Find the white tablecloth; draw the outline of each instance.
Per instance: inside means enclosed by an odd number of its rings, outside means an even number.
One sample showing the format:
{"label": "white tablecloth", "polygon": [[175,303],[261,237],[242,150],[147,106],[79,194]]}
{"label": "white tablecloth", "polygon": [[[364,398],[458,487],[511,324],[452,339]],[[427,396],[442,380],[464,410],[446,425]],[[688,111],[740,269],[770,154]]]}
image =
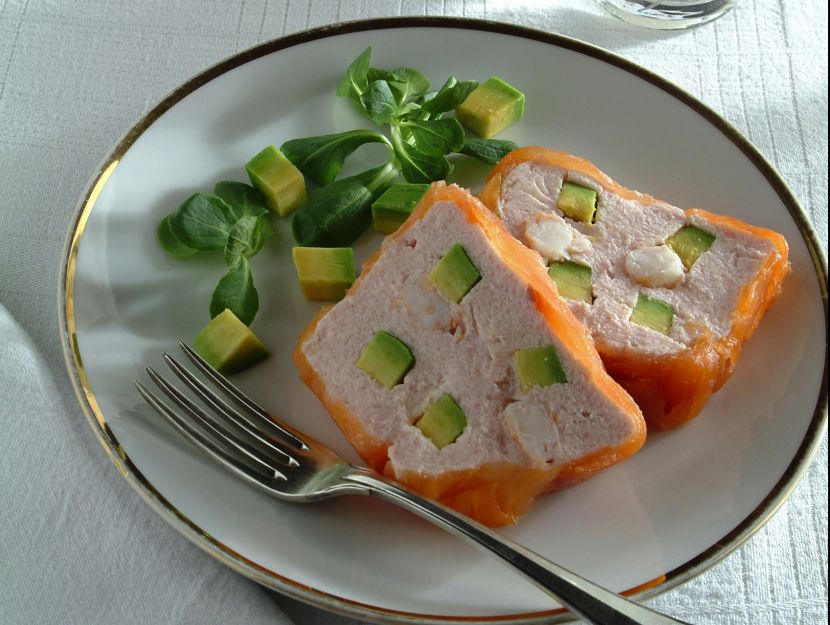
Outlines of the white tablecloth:
{"label": "white tablecloth", "polygon": [[[102,452],[75,402],[60,354],[56,294],[62,247],[70,216],[94,169],[123,132],[170,89],[216,61],[259,42],[318,25],[373,16],[402,15],[452,15],[508,21],[569,35],[606,47],[669,78],[707,103],[742,130],[779,169],[813,220],[823,242],[827,237],[827,7],[824,1],[741,0],[737,9],[716,23],[691,32],[669,34],[640,30],[609,18],[587,0],[400,0],[323,0],[133,1],[1,0],[0,19],[0,415],[0,622],[9,624],[288,623],[281,609],[298,625],[356,625],[356,621],[318,611],[262,589],[217,564],[167,526],[130,489]],[[654,607],[694,623],[761,624],[827,623],[827,440],[813,465],[782,511],[741,549],[699,578],[653,601]]]}

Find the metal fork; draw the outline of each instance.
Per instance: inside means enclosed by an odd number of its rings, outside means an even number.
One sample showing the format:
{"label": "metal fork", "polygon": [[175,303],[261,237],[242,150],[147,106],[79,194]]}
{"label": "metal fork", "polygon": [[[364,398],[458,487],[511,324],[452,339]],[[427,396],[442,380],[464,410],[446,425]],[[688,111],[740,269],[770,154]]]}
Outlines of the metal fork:
{"label": "metal fork", "polygon": [[327,447],[275,418],[237,388],[184,343],[180,342],[181,348],[196,367],[228,400],[223,398],[192,372],[165,352],[164,359],[176,376],[209,408],[208,412],[151,368],[146,368],[150,378],[181,410],[175,411],[138,381],[134,383],[146,401],[179,432],[192,443],[246,482],[278,499],[295,502],[307,502],[347,494],[373,495],[403,507],[495,554],[585,620],[598,625],[675,625],[682,622],[653,611],[591,582],[567,570],[476,522],[440,504],[422,497],[368,469],[352,466]]}

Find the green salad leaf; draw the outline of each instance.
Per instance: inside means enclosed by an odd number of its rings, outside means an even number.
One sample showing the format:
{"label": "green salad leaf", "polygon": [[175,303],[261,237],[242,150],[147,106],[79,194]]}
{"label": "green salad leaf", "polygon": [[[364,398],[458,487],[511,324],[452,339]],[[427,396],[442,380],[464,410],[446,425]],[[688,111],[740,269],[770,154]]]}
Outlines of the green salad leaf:
{"label": "green salad leaf", "polygon": [[454,77],[450,77],[441,88],[433,97],[426,99],[421,105],[422,110],[431,116],[451,111],[461,104],[479,84],[477,81],[459,81]]}
{"label": "green salad leaf", "polygon": [[407,181],[417,183],[428,183],[446,178],[452,170],[452,166],[444,155],[432,155],[422,152],[419,147],[404,140],[399,127],[393,126],[391,132],[395,155],[399,163],[404,177]]}
{"label": "green salad leaf", "polygon": [[487,163],[495,165],[505,156],[510,152],[518,147],[516,144],[511,141],[505,140],[473,138],[466,140],[460,150],[461,153],[470,156]]}
{"label": "green salad leaf", "polygon": [[463,128],[459,122],[453,118],[442,118],[444,119],[424,120],[413,119],[400,121],[400,125],[402,137],[407,143],[425,155],[436,156],[442,156],[454,152],[458,152],[464,144],[465,134]]}
{"label": "green salad leaf", "polygon": [[202,252],[222,250],[229,269],[214,291],[209,309],[212,317],[229,307],[243,323],[251,324],[259,307],[258,295],[254,286],[248,259],[257,254],[273,233],[268,217],[270,213],[260,192],[249,185],[233,181],[223,181],[216,184],[213,193],[194,193],[174,211],[160,222],[157,231],[160,244],[172,256],[183,257]]}
{"label": "green salad leaf", "polygon": [[365,91],[360,95],[360,102],[366,114],[371,120],[377,124],[385,124],[390,122],[398,113],[398,104],[396,99],[388,82],[384,80],[376,80],[369,84]]}
{"label": "green salad leaf", "polygon": [[231,228],[236,219],[233,209],[223,200],[217,196],[205,193],[196,193],[189,197],[170,217],[170,225],[173,235],[186,246],[201,251],[220,250],[224,248]]}
{"label": "green salad leaf", "polygon": [[267,215],[269,211],[265,197],[254,187],[245,183],[234,181],[220,181],[215,186],[212,194],[224,200],[230,207],[237,220],[246,215],[258,216]]}
{"label": "green salad leaf", "polygon": [[230,309],[244,324],[250,325],[254,319],[259,307],[259,296],[253,280],[248,259],[243,256],[236,265],[232,266],[220,280],[213,292],[209,308],[211,318],[215,317],[226,309]]}
{"label": "green salad leaf", "polygon": [[298,245],[306,247],[346,247],[364,233],[371,223],[371,203],[392,184],[401,171],[394,163],[388,163],[379,167],[339,180],[319,189],[309,196],[308,202],[296,211],[292,221],[292,233]]}
{"label": "green salad leaf", "polygon": [[395,69],[390,72],[390,76],[386,79],[399,107],[401,107],[405,105],[415,98],[427,92],[430,86],[430,82],[427,77],[417,70],[403,67]]}
{"label": "green salad leaf", "polygon": [[157,237],[159,242],[163,249],[173,257],[182,258],[194,255],[199,251],[183,244],[173,233],[170,223],[170,217],[168,214],[159,224],[157,230]]}
{"label": "green salad leaf", "polygon": [[368,86],[369,82],[368,76],[370,69],[371,46],[369,47],[355,59],[348,68],[345,75],[338,86],[336,92],[337,96],[348,97],[360,105],[360,98]]}
{"label": "green salad leaf", "polygon": [[383,143],[391,147],[389,140],[382,134],[376,131],[368,130],[354,130],[346,132],[296,139],[283,143],[280,149],[285,156],[306,176],[310,178],[315,184],[322,186],[329,184],[334,181],[348,156],[361,146],[367,143]]}
{"label": "green salad leaf", "polygon": [[376,80],[383,80],[389,82],[395,80],[392,72],[378,68],[370,67],[367,72],[367,76],[368,84]]}
{"label": "green salad leaf", "polygon": [[242,257],[249,258],[256,255],[273,232],[269,222],[263,217],[256,217],[248,215],[241,218],[232,226],[225,248],[225,260],[230,267],[235,266]]}

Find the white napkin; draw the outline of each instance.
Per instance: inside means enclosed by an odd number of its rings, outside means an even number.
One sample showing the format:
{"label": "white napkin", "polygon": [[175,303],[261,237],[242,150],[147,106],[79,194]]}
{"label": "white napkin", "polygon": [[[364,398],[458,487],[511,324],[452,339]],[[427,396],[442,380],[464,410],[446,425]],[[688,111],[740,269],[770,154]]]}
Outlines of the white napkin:
{"label": "white napkin", "polygon": [[[36,614],[38,625],[118,623],[122,625],[231,623],[291,625],[269,592],[235,574],[188,542],[156,515],[118,474],[91,434],[72,395],[60,395],[46,365],[28,336],[0,304],[0,394],[3,416],[1,437],[15,444],[4,444],[0,460],[0,624],[25,623]],[[125,590],[125,579],[135,584]]]}

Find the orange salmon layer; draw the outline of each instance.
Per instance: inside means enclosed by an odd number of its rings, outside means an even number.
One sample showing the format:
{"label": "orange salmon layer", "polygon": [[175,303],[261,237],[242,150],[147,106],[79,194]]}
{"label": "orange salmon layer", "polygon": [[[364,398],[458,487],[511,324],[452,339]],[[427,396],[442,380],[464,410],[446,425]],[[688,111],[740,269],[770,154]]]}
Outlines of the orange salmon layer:
{"label": "orange salmon layer", "polygon": [[[607,370],[637,401],[649,426],[659,429],[671,429],[691,419],[699,414],[710,395],[719,389],[731,376],[743,346],[754,332],[765,312],[781,292],[783,281],[790,271],[787,242],[780,233],[750,225],[734,217],[718,215],[699,209],[685,210],[687,216],[696,215],[715,225],[724,225],[771,242],[778,252],[769,255],[755,275],[743,287],[732,315],[731,329],[728,335],[718,339],[712,336],[703,336],[691,347],[671,357],[652,358],[599,351]],[[529,161],[581,174],[592,179],[604,189],[626,199],[634,200],[647,204],[663,203],[650,196],[621,186],[587,160],[562,152],[535,146],[513,150],[492,170],[478,198],[496,214],[503,181],[515,166]]]}
{"label": "orange salmon layer", "polygon": [[[574,485],[636,452],[645,441],[646,428],[638,405],[606,372],[588,332],[559,297],[552,282],[538,262],[538,258],[511,235],[496,216],[459,188],[439,182],[433,184],[405,223],[387,239],[394,240],[405,235],[406,231],[426,214],[433,204],[448,200],[461,208],[467,221],[481,228],[504,261],[528,287],[536,307],[569,354],[585,366],[595,387],[628,414],[636,425],[633,435],[618,446],[606,448],[558,468],[544,468],[507,464],[485,464],[474,469],[437,474],[413,473],[396,474],[388,458],[388,449],[393,442],[376,439],[367,432],[357,415],[350,412],[346,405],[328,392],[324,382],[313,369],[302,350],[303,343],[313,334],[318,322],[331,307],[322,308],[301,335],[294,353],[294,360],[302,379],[320,399],[346,437],[369,467],[429,498],[436,500],[489,526],[500,526],[513,523],[528,510],[535,497],[541,493]],[[364,263],[362,273],[348,293],[359,292],[362,280],[382,252],[382,248]]]}

